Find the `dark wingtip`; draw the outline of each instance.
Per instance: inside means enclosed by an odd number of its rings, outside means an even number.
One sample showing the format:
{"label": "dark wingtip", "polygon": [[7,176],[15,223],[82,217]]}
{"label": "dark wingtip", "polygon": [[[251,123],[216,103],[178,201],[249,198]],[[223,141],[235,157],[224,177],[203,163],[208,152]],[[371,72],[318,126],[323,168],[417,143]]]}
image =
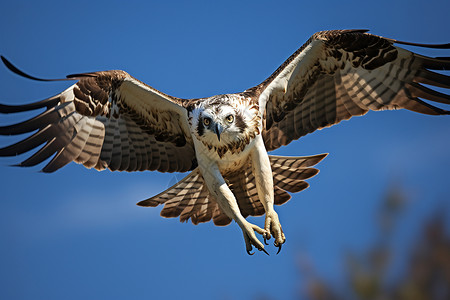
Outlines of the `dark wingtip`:
{"label": "dark wingtip", "polygon": [[159,205],[160,203],[156,201],[149,199],[145,199],[147,200],[143,200],[135,204],[142,207],[155,207]]}
{"label": "dark wingtip", "polygon": [[90,73],[83,73],[71,74],[66,76],[67,80],[77,80],[83,77],[97,77],[97,74],[94,72]]}
{"label": "dark wingtip", "polygon": [[8,166],[10,167],[27,167],[23,165],[20,163],[16,163],[18,164],[12,164]]}
{"label": "dark wingtip", "polygon": [[321,161],[329,155],[329,153],[324,153],[316,155],[320,157],[319,163]]}
{"label": "dark wingtip", "polygon": [[8,114],[9,113],[15,113],[19,112],[28,111],[45,107],[50,108],[55,106],[59,103],[60,99],[58,95],[53,97],[36,102],[22,105],[11,105],[1,104],[0,102],[0,113]]}
{"label": "dark wingtip", "polygon": [[15,66],[8,60],[2,55],[0,55],[0,57],[2,61],[9,70],[16,74],[29,79],[39,81],[64,81],[71,80],[70,78],[56,79],[46,79],[35,77],[24,72],[19,69]]}
{"label": "dark wingtip", "polygon": [[419,47],[427,48],[442,49],[450,49],[450,43],[438,44],[429,44],[417,43],[401,41],[393,39],[387,39],[394,43],[412,46]]}
{"label": "dark wingtip", "polygon": [[342,33],[365,33],[371,30],[367,29],[344,29],[342,30],[335,30]]}

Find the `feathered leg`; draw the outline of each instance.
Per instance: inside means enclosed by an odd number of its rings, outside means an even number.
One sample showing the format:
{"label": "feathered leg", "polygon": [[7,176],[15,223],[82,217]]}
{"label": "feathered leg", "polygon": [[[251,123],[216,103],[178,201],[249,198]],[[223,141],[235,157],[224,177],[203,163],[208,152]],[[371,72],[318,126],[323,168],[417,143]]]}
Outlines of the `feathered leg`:
{"label": "feathered leg", "polygon": [[242,216],[236,199],[222,175],[217,164],[213,161],[205,157],[199,163],[199,168],[209,192],[213,196],[224,213],[230,218],[236,221],[236,222],[240,227],[243,232],[247,253],[252,255],[253,246],[269,255],[262,244],[255,235],[255,232],[260,234],[265,237],[268,235],[267,231],[249,222]]}
{"label": "feathered leg", "polygon": [[273,178],[270,161],[261,136],[259,135],[256,139],[256,143],[254,149],[251,154],[252,160],[252,166],[259,198],[266,212],[265,227],[266,235],[264,235],[264,239],[270,239],[270,233],[275,237],[274,245],[279,248],[277,255],[280,251],[282,245],[286,239],[284,234],[277,214],[274,209],[274,191]]}

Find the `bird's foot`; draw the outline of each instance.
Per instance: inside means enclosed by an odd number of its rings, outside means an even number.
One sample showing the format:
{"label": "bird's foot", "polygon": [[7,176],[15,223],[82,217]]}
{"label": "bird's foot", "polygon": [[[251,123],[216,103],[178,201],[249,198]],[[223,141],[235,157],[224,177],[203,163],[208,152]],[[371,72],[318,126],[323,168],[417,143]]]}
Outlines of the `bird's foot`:
{"label": "bird's foot", "polygon": [[264,239],[265,242],[271,238],[271,234],[275,239],[274,243],[275,247],[278,247],[278,250],[277,255],[281,250],[282,244],[284,244],[286,240],[285,236],[282,229],[281,225],[279,221],[278,214],[273,210],[267,213],[266,214],[265,223],[265,227],[266,235],[263,235]]}
{"label": "bird's foot", "polygon": [[266,235],[271,235],[265,230],[257,226],[246,221],[245,222],[241,227],[243,232],[243,233],[246,246],[246,250],[249,255],[255,254],[251,252],[253,248],[253,246],[260,251],[262,251],[268,255],[269,255],[267,251],[264,249],[264,245],[258,240],[255,234],[255,232],[259,234],[263,235],[264,239],[266,239]]}

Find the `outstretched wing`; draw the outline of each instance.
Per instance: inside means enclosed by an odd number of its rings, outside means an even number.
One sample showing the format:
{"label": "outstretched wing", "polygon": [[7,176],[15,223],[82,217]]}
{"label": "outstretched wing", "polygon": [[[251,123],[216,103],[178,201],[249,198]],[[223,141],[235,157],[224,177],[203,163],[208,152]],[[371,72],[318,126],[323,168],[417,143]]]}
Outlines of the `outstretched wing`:
{"label": "outstretched wing", "polygon": [[395,46],[394,43],[433,48],[450,48],[450,44],[438,45],[428,45],[407,43],[368,34],[365,30],[337,30],[316,33],[267,79],[259,85],[247,91],[259,93],[259,105],[264,118],[264,127],[262,133],[267,151],[273,150],[318,129],[330,126],[352,117],[366,114],[370,110],[387,110],[403,108],[420,113],[434,115],[449,114],[450,112],[431,105],[419,99],[420,98],[450,105],[450,96],[421,85],[426,84],[443,88],[450,88],[450,77],[429,70],[450,70],[450,58],[432,58],[419,55]]}
{"label": "outstretched wing", "polygon": [[[0,127],[0,135],[13,135],[34,132],[31,136],[10,146],[0,149],[0,156],[12,156],[24,153],[45,144],[36,152],[18,166],[34,166],[53,156],[49,163],[43,168],[43,172],[53,172],[72,161],[82,164],[89,168],[129,171],[157,170],[163,172],[184,172],[196,167],[195,155],[187,121],[187,111],[183,106],[184,100],[166,95],[139,81],[123,71],[106,71],[100,72],[70,75],[65,80],[78,80],[78,82],[56,96],[35,103],[14,106],[8,105],[0,105],[0,113],[14,113],[45,108],[43,112],[33,118],[14,125]],[[23,73],[2,57],[6,66],[14,72],[27,78],[44,81],[52,81],[38,78]]]}

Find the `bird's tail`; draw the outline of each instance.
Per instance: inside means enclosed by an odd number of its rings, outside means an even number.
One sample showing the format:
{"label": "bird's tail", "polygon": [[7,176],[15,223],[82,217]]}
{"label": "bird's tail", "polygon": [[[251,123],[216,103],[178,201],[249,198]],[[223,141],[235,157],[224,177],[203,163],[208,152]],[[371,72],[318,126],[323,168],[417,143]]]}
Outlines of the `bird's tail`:
{"label": "bird's tail", "polygon": [[[326,157],[329,154],[318,154],[320,155],[298,157],[278,156],[269,155],[273,176],[275,195],[275,204],[279,205],[283,204],[290,199],[290,195],[285,196],[286,192],[292,193],[296,193],[305,189],[310,186],[305,180],[310,178],[318,174],[319,170],[313,167]],[[279,192],[278,190],[282,190],[284,192]]]}
{"label": "bird's tail", "polygon": [[[227,225],[232,221],[222,211],[215,200],[208,192],[202,176],[197,168],[179,182],[161,193],[153,197],[138,203],[141,206],[149,206],[154,207],[164,203],[164,207],[161,212],[161,216],[166,217],[180,217],[180,221],[187,222],[190,218],[193,224],[210,221],[212,219],[215,224],[221,226]],[[314,166],[327,156],[327,154],[318,154],[320,155],[297,157],[275,156],[269,155],[272,169],[274,185],[274,204],[279,205],[286,203],[291,197],[289,193],[296,193],[306,189],[309,185],[305,180],[315,176],[319,171]],[[264,208],[258,197],[256,186],[251,164],[250,163],[243,169],[238,172],[226,175],[224,177],[237,200],[242,215],[246,217],[250,215],[257,216],[264,214]]]}

